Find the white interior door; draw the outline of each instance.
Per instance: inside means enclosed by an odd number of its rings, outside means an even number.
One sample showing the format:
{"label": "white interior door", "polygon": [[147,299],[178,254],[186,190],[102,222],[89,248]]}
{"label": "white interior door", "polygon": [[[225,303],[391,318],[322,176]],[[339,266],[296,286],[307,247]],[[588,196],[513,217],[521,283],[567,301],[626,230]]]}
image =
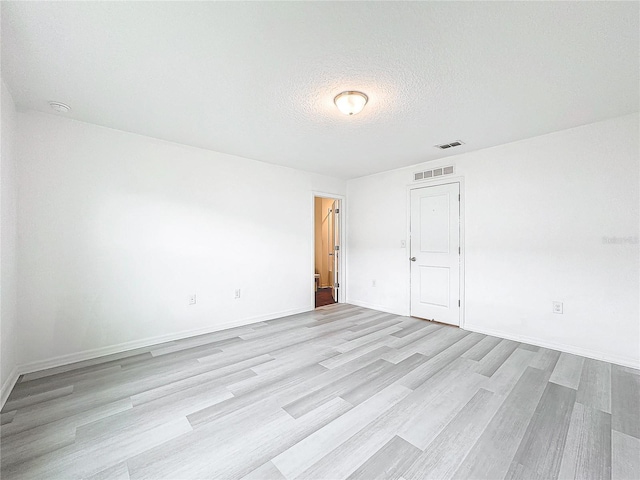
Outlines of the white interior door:
{"label": "white interior door", "polygon": [[333,263],[333,299],[337,304],[339,300],[339,276],[340,244],[340,224],[339,220],[340,210],[340,200],[334,200],[332,207],[332,225],[330,229],[332,233]]}
{"label": "white interior door", "polygon": [[454,325],[460,325],[460,189],[458,183],[447,184],[411,190],[410,251],[411,277],[411,294],[410,307],[412,316],[423,318]]}

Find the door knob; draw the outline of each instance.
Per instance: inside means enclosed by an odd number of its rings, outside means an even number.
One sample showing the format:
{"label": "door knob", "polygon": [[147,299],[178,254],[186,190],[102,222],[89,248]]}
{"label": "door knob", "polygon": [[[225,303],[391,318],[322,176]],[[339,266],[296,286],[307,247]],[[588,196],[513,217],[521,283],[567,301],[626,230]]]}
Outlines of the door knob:
{"label": "door knob", "polygon": [[410,261],[414,262],[416,261],[416,257],[414,256],[415,257],[410,257]]}

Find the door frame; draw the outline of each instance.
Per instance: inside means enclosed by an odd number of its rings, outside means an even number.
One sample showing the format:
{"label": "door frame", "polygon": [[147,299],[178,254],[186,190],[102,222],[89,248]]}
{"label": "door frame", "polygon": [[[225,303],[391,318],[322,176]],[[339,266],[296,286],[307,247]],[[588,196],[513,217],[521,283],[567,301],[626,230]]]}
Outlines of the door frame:
{"label": "door frame", "polygon": [[452,177],[432,179],[417,181],[407,185],[406,192],[407,203],[406,237],[408,242],[406,250],[406,278],[408,278],[407,289],[407,310],[411,316],[411,263],[409,259],[411,250],[411,194],[412,190],[455,183],[459,184],[460,198],[460,216],[459,220],[460,242],[461,253],[460,254],[460,321],[459,328],[464,329],[466,313],[465,303],[465,224],[464,220],[465,216],[465,198],[464,177],[460,176],[452,176]]}
{"label": "door frame", "polygon": [[[340,230],[340,248],[338,280],[339,286],[338,303],[346,303],[346,262],[346,218],[345,211],[346,197],[342,195],[318,191],[311,191],[311,230],[312,246],[310,254],[310,272],[315,272],[315,198],[318,197],[340,200],[339,226]],[[315,280],[311,276],[310,290],[311,310],[315,310]]]}

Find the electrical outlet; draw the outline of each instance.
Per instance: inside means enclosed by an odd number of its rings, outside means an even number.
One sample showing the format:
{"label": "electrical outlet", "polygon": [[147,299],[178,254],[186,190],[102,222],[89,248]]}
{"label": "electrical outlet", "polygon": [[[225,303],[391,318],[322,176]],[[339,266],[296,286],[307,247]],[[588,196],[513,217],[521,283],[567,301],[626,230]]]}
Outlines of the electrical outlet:
{"label": "electrical outlet", "polygon": [[376,280],[372,280],[372,287],[376,287]]}
{"label": "electrical outlet", "polygon": [[189,305],[193,305],[196,304],[196,294],[193,294],[189,296]]}
{"label": "electrical outlet", "polygon": [[406,240],[402,239],[404,240],[401,240],[401,248],[406,248]]}
{"label": "electrical outlet", "polygon": [[553,307],[553,313],[558,314],[563,314],[563,303],[554,301],[553,303],[552,301]]}
{"label": "electrical outlet", "polygon": [[236,289],[235,291],[235,295],[234,297],[235,299],[239,299],[241,296],[241,289]]}

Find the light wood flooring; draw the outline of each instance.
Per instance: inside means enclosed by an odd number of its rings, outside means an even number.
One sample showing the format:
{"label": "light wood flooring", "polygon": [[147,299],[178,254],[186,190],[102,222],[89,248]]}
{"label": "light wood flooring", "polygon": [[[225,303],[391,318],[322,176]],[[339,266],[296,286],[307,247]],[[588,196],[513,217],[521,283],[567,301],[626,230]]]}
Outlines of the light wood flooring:
{"label": "light wood flooring", "polygon": [[527,479],[640,479],[640,376],[637,370],[428,322],[347,305],[331,305],[312,312],[200,336],[21,377],[1,413],[1,479],[364,479],[522,478]]}

